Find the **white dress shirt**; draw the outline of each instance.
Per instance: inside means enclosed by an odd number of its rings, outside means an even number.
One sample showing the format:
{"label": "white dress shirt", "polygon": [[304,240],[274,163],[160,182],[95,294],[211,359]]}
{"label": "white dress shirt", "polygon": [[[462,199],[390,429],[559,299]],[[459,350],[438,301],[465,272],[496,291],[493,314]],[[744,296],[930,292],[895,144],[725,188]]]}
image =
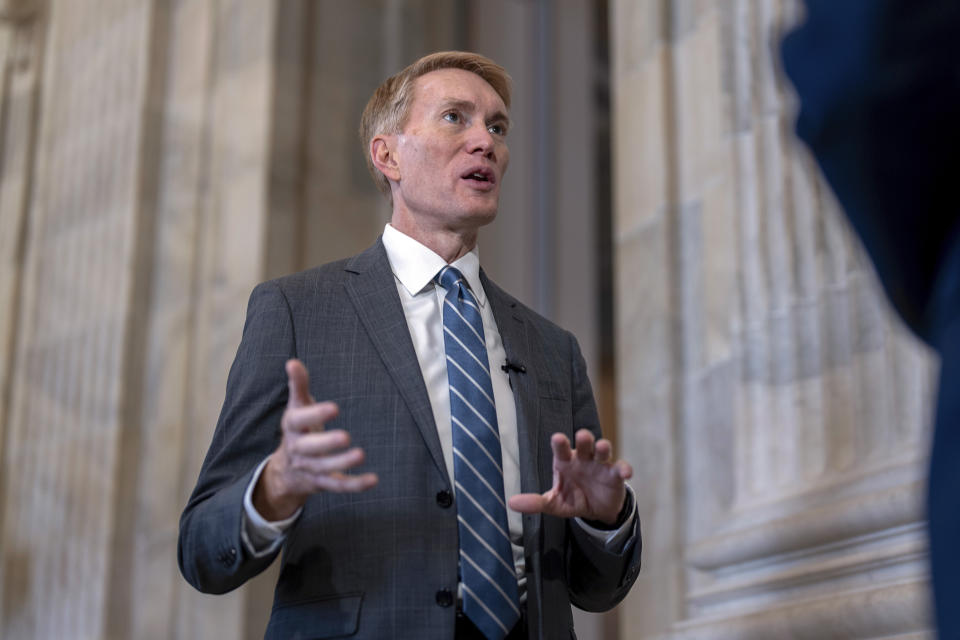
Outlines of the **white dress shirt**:
{"label": "white dress shirt", "polygon": [[[451,487],[454,483],[453,449],[449,393],[446,365],[442,312],[446,290],[432,279],[448,263],[435,252],[387,224],[382,239],[396,282],[398,292],[430,401]],[[450,264],[462,273],[480,307],[500,435],[505,499],[521,492],[516,406],[508,375],[499,366],[507,361],[502,340],[480,280],[478,250],[474,249]],[[254,474],[244,499],[245,515],[242,536],[248,551],[257,557],[271,553],[283,541],[284,533],[299,515],[300,511],[282,522],[268,522],[253,508],[252,493],[266,460],[264,460]],[[509,531],[521,594],[525,595],[525,565],[522,535],[522,514],[507,508]],[[615,531],[595,529],[578,518],[574,521],[601,544],[611,550],[622,547],[633,530],[633,515]]]}

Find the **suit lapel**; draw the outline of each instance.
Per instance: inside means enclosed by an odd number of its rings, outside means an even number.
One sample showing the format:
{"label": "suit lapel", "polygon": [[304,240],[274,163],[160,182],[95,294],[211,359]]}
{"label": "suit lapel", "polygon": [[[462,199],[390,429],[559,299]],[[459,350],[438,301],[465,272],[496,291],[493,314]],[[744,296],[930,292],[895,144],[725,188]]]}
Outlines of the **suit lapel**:
{"label": "suit lapel", "polygon": [[[527,324],[518,312],[516,301],[504,292],[481,271],[481,280],[500,333],[507,359],[512,363],[521,364],[526,368],[526,372],[510,371],[509,375],[516,405],[522,492],[540,492],[539,481],[540,456],[539,397],[537,389],[537,359],[530,349]],[[531,522],[533,531],[539,528],[540,517],[536,516]]]}
{"label": "suit lapel", "polygon": [[[511,362],[525,367],[526,372],[510,371],[509,375],[517,412],[517,425],[521,479],[521,490],[526,493],[542,493],[539,481],[540,457],[540,412],[537,373],[542,364],[530,345],[528,324],[519,312],[517,302],[486,277],[481,269],[481,280],[500,333],[507,359]],[[543,594],[542,583],[541,548],[542,518],[540,514],[523,516],[523,534],[528,578],[527,587],[527,605],[531,630],[542,629]]]}
{"label": "suit lapel", "polygon": [[352,276],[346,279],[345,288],[363,325],[414,418],[415,422],[439,472],[445,480],[449,479],[429,399],[391,269],[382,242],[379,238],[374,246],[349,260],[345,268]]}

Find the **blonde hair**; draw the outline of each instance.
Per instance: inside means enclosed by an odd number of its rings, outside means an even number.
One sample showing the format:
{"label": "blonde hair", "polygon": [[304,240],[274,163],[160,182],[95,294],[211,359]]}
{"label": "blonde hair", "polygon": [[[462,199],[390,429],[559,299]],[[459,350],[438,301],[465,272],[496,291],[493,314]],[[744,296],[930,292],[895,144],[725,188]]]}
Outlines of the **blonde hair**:
{"label": "blonde hair", "polygon": [[414,80],[433,71],[451,68],[464,70],[478,75],[492,87],[503,101],[506,108],[510,109],[511,79],[505,69],[487,57],[474,53],[458,51],[443,51],[424,56],[393,76],[385,80],[375,91],[368,102],[361,117],[359,135],[368,169],[378,189],[390,200],[391,196],[389,181],[373,164],[369,148],[371,140],[377,135],[399,133],[406,124],[413,98]]}

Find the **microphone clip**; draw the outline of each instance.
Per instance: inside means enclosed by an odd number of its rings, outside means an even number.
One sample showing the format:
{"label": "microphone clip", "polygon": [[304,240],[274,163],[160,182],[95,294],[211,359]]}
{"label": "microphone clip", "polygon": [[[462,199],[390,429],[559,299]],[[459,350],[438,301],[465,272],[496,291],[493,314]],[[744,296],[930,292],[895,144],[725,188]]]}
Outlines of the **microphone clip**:
{"label": "microphone clip", "polygon": [[510,371],[514,371],[520,373],[526,373],[526,367],[521,363],[517,362],[513,362],[509,359],[505,359],[505,364],[500,367],[505,372],[509,373]]}

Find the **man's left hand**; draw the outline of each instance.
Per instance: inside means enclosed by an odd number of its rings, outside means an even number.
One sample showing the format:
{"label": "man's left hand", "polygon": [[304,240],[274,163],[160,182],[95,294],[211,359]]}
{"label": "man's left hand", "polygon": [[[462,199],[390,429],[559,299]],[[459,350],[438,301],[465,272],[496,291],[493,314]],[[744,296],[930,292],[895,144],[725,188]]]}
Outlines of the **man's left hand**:
{"label": "man's left hand", "polygon": [[612,461],[612,445],[606,438],[596,441],[590,430],[582,429],[575,434],[576,448],[572,449],[568,438],[560,433],[554,434],[551,439],[553,454],[553,487],[544,494],[518,494],[509,499],[510,508],[522,513],[542,513],[566,518],[577,517],[587,520],[595,520],[611,525],[615,524],[626,499],[625,481],[632,476],[632,467],[624,460]]}

